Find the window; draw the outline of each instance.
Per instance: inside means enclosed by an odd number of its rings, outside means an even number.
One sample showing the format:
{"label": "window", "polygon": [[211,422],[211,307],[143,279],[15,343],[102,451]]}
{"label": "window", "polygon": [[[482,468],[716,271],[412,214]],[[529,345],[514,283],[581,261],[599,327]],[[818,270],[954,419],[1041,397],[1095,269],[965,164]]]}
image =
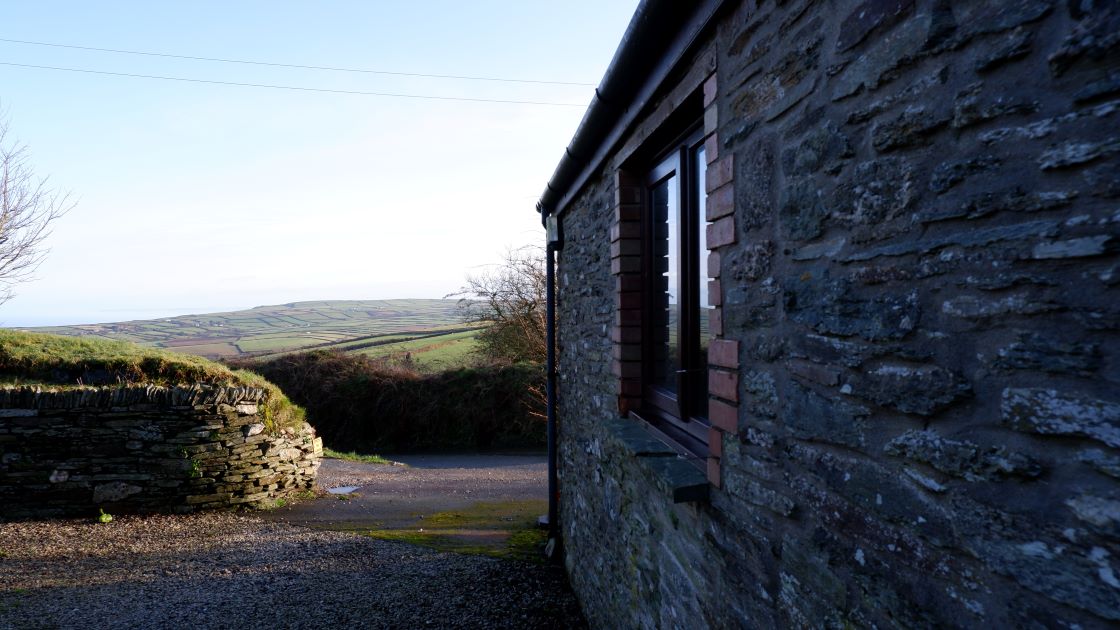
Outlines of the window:
{"label": "window", "polygon": [[685,135],[657,160],[645,179],[643,264],[644,304],[643,395],[640,417],[690,454],[707,456],[708,427],[707,362],[709,308],[706,265],[705,180],[706,163],[701,131],[697,129]]}

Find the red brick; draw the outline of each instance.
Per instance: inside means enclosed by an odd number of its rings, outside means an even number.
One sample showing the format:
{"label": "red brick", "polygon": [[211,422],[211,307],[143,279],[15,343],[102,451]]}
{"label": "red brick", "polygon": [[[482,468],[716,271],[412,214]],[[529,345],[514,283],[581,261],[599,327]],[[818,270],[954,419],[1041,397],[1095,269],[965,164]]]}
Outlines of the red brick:
{"label": "red brick", "polygon": [[641,397],[618,396],[618,400],[619,414],[622,418],[628,416],[631,411],[638,411],[641,407]]}
{"label": "red brick", "polygon": [[707,265],[708,269],[707,274],[709,278],[717,279],[720,277],[721,263],[721,254],[717,251],[710,251],[707,260]]}
{"label": "red brick", "polygon": [[717,307],[709,310],[709,331],[712,336],[723,336],[722,315],[722,309]]}
{"label": "red brick", "polygon": [[709,365],[733,369],[738,369],[739,365],[739,342],[731,340],[717,340],[710,341],[707,358]]}
{"label": "red brick", "polygon": [[642,384],[640,379],[632,378],[628,379],[624,378],[618,380],[618,385],[617,392],[620,396],[629,397],[640,397],[642,394]]}
{"label": "red brick", "polygon": [[621,309],[616,311],[615,325],[620,326],[640,326],[642,319],[642,313],[640,309]]}
{"label": "red brick", "polygon": [[704,107],[707,107],[713,103],[717,95],[718,84],[717,75],[713,74],[703,83],[703,103]]}
{"label": "red brick", "polygon": [[719,218],[730,215],[734,212],[734,186],[729,184],[715,190],[707,195],[705,210],[705,217],[707,221],[714,221]]}
{"label": "red brick", "polygon": [[704,133],[712,133],[717,131],[718,125],[718,107],[714,104],[705,109],[704,114]]}
{"label": "red brick", "polygon": [[617,275],[615,281],[615,288],[616,292],[640,292],[643,288],[640,274],[627,274]]}
{"label": "red brick", "polygon": [[612,360],[612,374],[617,377],[622,378],[640,378],[642,374],[642,364],[638,361],[624,361]]}
{"label": "red brick", "polygon": [[622,256],[641,256],[641,242],[636,239],[624,239],[611,242],[611,257],[616,258]]}
{"label": "red brick", "polygon": [[738,430],[738,412],[737,407],[718,400],[713,399],[709,401],[709,418],[711,425],[733,435],[737,434]]}
{"label": "red brick", "polygon": [[637,326],[613,326],[611,332],[611,340],[616,343],[641,343],[641,328]]}
{"label": "red brick", "polygon": [[621,309],[640,309],[642,306],[642,294],[639,292],[620,292],[615,294],[615,307]]}
{"label": "red brick", "polygon": [[624,257],[612,258],[611,263],[611,274],[634,273],[639,273],[641,270],[641,256],[622,256]]}
{"label": "red brick", "polygon": [[731,182],[734,176],[733,163],[734,154],[728,154],[723,158],[708,165],[706,172],[706,192],[710,194],[713,191]]}
{"label": "red brick", "polygon": [[612,358],[617,360],[629,362],[630,361],[641,361],[642,356],[641,349],[641,344],[612,344]]}
{"label": "red brick", "polygon": [[709,164],[719,158],[719,147],[718,134],[713,133],[706,138],[704,142],[705,159]]}
{"label": "red brick", "polygon": [[642,204],[634,203],[615,205],[614,212],[614,223],[629,222],[636,222],[641,220],[642,216]]}
{"label": "red brick", "polygon": [[714,457],[710,457],[707,461],[707,476],[708,480],[714,487],[719,488],[721,487],[721,475],[720,458]]}
{"label": "red brick", "polygon": [[615,185],[615,205],[627,203],[640,203],[642,196],[643,189],[641,180],[635,176],[626,171],[617,171]]}
{"label": "red brick", "polygon": [[613,242],[622,239],[640,239],[641,233],[641,226],[639,222],[633,221],[624,221],[626,222],[616,223],[610,228],[611,240]]}
{"label": "red brick", "polygon": [[719,280],[710,280],[708,283],[708,301],[710,306],[721,306],[722,302],[721,281]]}
{"label": "red brick", "polygon": [[719,458],[722,457],[722,440],[723,432],[717,428],[713,427],[709,427],[708,434],[708,445],[711,456]]}
{"label": "red brick", "polygon": [[709,394],[734,402],[738,401],[738,371],[709,370],[708,386]]}
{"label": "red brick", "polygon": [[727,216],[707,225],[707,247],[711,249],[735,243],[736,239],[735,225],[733,216]]}

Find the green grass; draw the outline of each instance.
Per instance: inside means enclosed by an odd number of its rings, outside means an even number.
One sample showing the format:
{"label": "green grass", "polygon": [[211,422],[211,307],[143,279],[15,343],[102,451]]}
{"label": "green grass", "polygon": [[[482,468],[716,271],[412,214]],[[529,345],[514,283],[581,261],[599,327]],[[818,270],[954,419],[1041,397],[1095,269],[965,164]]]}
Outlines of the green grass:
{"label": "green grass", "polygon": [[290,333],[285,336],[260,336],[240,339],[236,344],[242,353],[275,352],[325,342],[306,333],[302,334]]}
{"label": "green grass", "polygon": [[394,462],[378,455],[373,455],[359,454],[353,451],[345,452],[336,451],[332,449],[324,447],[323,452],[323,457],[370,464],[393,464]]}
{"label": "green grass", "polygon": [[125,382],[147,382],[164,385],[199,382],[234,385],[247,385],[243,377],[223,365],[192,355],[174,353],[162,349],[148,348],[125,342],[40,334],[4,329],[0,329],[0,374],[54,383],[62,373],[79,375],[101,372]]}
{"label": "green grass", "polygon": [[0,385],[45,385],[59,387],[140,383],[167,386],[199,383],[220,386],[254,387],[268,391],[267,401],[261,411],[266,428],[271,432],[284,427],[298,426],[304,419],[304,410],[290,402],[280,389],[259,375],[246,370],[233,370],[226,366],[200,357],[118,341],[50,335],[5,329],[0,329]]}
{"label": "green grass", "polygon": [[[376,529],[364,531],[365,535],[376,539],[403,542],[439,550],[539,562],[544,562],[543,549],[547,536],[546,531],[536,526],[536,519],[547,507],[547,500],[523,500],[521,501],[483,502],[460,509],[437,513],[425,517],[418,526],[399,529]],[[492,537],[480,536],[479,533],[493,533]]]}
{"label": "green grass", "polygon": [[438,371],[468,366],[476,356],[478,347],[477,332],[469,335],[452,340],[447,345],[439,345],[413,355],[420,368],[426,371]]}
{"label": "green grass", "polygon": [[426,371],[437,371],[467,366],[470,362],[471,357],[477,346],[478,330],[470,330],[443,335],[433,336],[359,349],[351,352],[377,359],[386,358],[399,360],[409,356],[417,368]]}

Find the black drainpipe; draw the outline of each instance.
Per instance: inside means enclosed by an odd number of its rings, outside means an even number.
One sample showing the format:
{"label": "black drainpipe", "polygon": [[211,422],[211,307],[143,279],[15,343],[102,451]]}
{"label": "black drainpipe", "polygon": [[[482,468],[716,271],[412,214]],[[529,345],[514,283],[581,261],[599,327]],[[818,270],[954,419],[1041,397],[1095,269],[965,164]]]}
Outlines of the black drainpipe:
{"label": "black drainpipe", "polygon": [[547,234],[546,255],[546,401],[548,465],[548,486],[549,504],[548,508],[549,548],[549,555],[554,558],[559,558],[560,533],[558,509],[559,505],[559,494],[557,470],[557,402],[556,381],[557,375],[555,349],[555,308],[556,302],[555,279],[555,252],[562,247],[558,218],[550,215],[545,220]]}

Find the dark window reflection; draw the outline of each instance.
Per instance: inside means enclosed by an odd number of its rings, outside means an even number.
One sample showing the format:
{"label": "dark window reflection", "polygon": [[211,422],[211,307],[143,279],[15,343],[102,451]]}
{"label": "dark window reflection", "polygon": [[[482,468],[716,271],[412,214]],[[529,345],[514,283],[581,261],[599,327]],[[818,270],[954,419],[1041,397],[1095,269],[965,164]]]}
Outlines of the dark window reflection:
{"label": "dark window reflection", "polygon": [[654,335],[654,384],[675,394],[677,390],[677,374],[680,369],[680,358],[678,352],[678,336],[680,298],[679,269],[680,243],[679,206],[676,176],[663,180],[652,189],[653,241],[653,269],[655,280],[655,291],[652,318],[652,331]]}

